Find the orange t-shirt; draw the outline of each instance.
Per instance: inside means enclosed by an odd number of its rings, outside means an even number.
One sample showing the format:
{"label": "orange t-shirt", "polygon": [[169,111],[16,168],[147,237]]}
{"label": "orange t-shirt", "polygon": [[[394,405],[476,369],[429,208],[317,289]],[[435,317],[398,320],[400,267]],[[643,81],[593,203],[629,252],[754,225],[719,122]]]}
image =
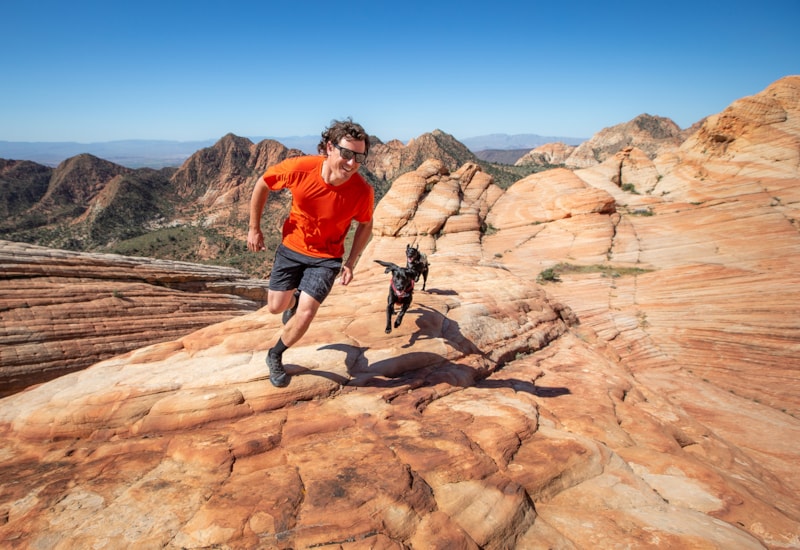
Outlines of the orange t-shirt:
{"label": "orange t-shirt", "polygon": [[283,226],[283,244],[294,251],[313,257],[330,258],[341,258],[344,254],[344,242],[352,220],[362,223],[370,222],[373,214],[374,190],[358,172],[340,186],[329,185],[322,179],[321,171],[325,156],[302,156],[287,159],[267,169],[262,178],[270,190],[277,191],[285,188],[292,192],[292,200],[290,213]]}

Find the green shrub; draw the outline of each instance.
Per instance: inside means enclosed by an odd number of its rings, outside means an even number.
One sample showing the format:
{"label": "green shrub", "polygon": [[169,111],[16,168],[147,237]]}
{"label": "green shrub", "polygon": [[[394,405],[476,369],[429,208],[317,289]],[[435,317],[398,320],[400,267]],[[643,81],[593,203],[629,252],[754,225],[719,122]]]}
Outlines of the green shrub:
{"label": "green shrub", "polygon": [[603,277],[607,277],[616,278],[624,276],[639,275],[653,270],[633,267],[616,267],[612,265],[601,264],[587,265],[578,265],[566,263],[560,263],[552,267],[544,270],[537,276],[537,283],[548,282],[561,282],[560,275],[566,273],[601,273]]}
{"label": "green shrub", "polygon": [[555,268],[548,268],[539,273],[536,279],[537,283],[552,282],[560,282],[561,280]]}

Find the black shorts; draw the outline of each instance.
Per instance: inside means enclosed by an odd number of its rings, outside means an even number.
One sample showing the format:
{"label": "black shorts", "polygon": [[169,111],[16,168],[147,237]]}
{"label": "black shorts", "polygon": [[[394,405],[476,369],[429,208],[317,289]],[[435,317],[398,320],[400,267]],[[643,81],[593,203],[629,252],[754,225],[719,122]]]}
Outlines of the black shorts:
{"label": "black shorts", "polygon": [[298,253],[281,244],[277,249],[270,277],[269,290],[282,291],[298,289],[308,294],[321,304],[331,291],[336,278],[340,274],[342,263],[342,258],[317,258]]}

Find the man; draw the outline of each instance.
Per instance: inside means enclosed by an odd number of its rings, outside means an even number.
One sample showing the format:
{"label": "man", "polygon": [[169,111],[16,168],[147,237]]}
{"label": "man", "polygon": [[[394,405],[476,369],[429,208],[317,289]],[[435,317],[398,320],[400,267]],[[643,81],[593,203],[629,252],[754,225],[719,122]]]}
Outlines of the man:
{"label": "man", "polygon": [[[320,306],[331,290],[337,276],[341,271],[341,284],[348,285],[353,277],[353,267],[371,237],[374,190],[358,172],[358,168],[366,159],[369,149],[369,137],[362,127],[349,119],[334,122],[321,133],[322,138],[317,148],[320,155],[289,158],[269,168],[255,185],[251,199],[249,229],[247,243],[249,251],[265,250],[260,221],[269,191],[290,190],[292,195],[291,210],[283,225],[282,242],[276,253],[269,284],[267,309],[274,314],[283,312],[284,329],[276,344],[268,351],[266,359],[272,384],[277,387],[288,386],[289,378],[283,367],[282,354],[306,333]],[[353,220],[358,223],[347,260],[343,262],[345,238]]]}

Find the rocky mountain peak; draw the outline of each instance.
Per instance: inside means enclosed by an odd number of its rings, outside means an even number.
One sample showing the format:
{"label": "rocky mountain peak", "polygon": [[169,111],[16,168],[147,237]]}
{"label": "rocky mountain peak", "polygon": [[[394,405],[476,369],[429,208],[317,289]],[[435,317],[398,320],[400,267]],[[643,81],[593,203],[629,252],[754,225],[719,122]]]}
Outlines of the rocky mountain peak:
{"label": "rocky mountain peak", "polygon": [[229,188],[237,182],[241,183],[242,178],[252,177],[252,167],[250,159],[253,144],[249,139],[227,134],[212,146],[198,151],[188,158],[171,178],[179,195],[187,200],[195,199],[202,196],[213,189]]}
{"label": "rocky mountain peak", "polygon": [[432,132],[423,134],[411,140],[404,146],[399,140],[393,140],[385,144],[379,143],[371,145],[370,154],[365,165],[369,171],[379,179],[392,180],[412,167],[418,166],[428,159],[433,158],[439,159],[448,170],[455,170],[464,163],[471,162],[477,162],[477,157],[468,149],[451,135],[438,129]]}
{"label": "rocky mountain peak", "polygon": [[587,141],[577,146],[566,161],[567,166],[573,168],[587,168],[602,162],[627,147],[635,147],[645,152],[650,158],[654,158],[660,154],[676,150],[685,139],[680,128],[671,119],[646,114],[642,114],[627,122],[604,129]]}
{"label": "rocky mountain peak", "polygon": [[62,204],[85,207],[105,186],[108,182],[118,176],[131,173],[132,170],[89,154],[83,154],[64,160],[53,172],[50,184],[42,202],[52,207]]}

